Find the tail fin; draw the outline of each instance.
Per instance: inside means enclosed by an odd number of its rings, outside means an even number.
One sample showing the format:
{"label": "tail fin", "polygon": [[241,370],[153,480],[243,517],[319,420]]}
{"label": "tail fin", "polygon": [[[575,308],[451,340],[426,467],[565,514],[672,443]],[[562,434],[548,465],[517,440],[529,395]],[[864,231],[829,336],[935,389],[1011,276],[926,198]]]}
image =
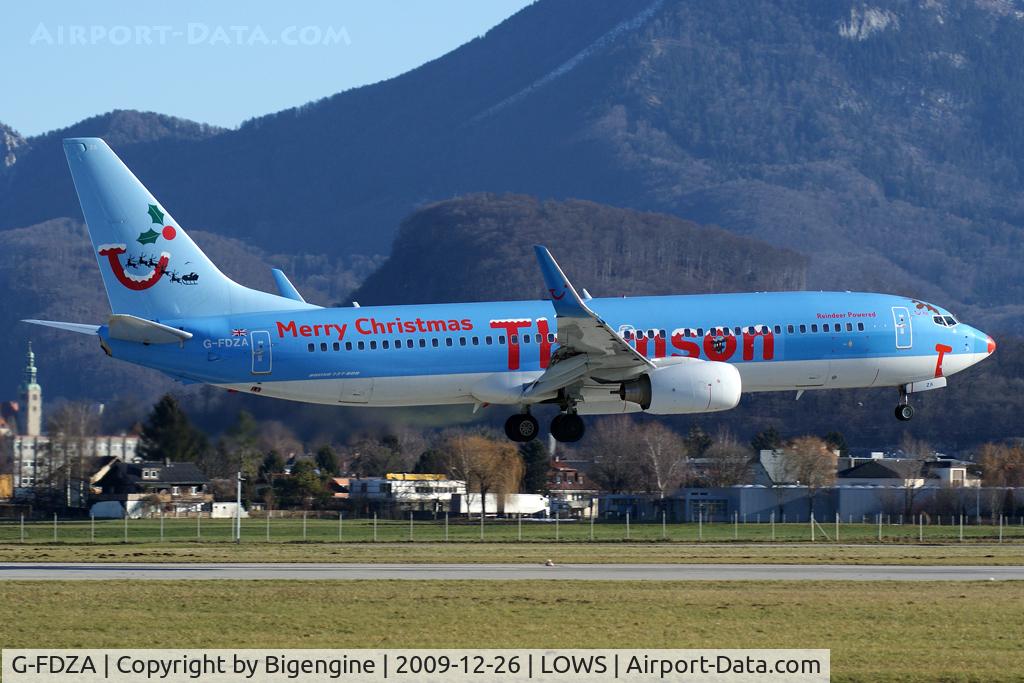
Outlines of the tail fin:
{"label": "tail fin", "polygon": [[164,208],[121,161],[101,138],[73,138],[64,140],[64,149],[97,257],[112,312],[153,320],[316,307],[310,304],[243,287],[226,276],[212,263]]}

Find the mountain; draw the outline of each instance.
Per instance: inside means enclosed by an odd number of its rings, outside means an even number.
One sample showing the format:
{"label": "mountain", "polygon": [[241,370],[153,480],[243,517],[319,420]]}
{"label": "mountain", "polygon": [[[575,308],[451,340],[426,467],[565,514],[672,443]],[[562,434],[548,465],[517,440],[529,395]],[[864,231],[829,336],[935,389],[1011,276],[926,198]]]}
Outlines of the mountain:
{"label": "mountain", "polygon": [[25,145],[25,140],[19,133],[3,123],[0,123],[0,168],[6,168],[12,166],[17,160],[20,148]]}
{"label": "mountain", "polygon": [[474,194],[425,206],[403,221],[389,257],[351,297],[365,305],[402,304],[547,298],[531,246],[540,242],[549,247],[576,285],[597,296],[802,289],[805,283],[807,258],[795,252],[731,234],[719,228],[700,226],[670,215],[634,211],[580,200],[542,201],[523,195]]}
{"label": "mountain", "polygon": [[15,163],[0,173],[0,227],[12,228],[79,213],[56,138],[69,134],[109,134],[118,152],[184,223],[204,225],[273,253],[318,249],[333,257],[387,252],[401,218],[422,204],[472,192],[515,192],[556,199],[575,198],[673,214],[799,251],[809,257],[808,284],[814,288],[890,290],[943,302],[980,324],[1023,330],[1024,247],[1024,127],[1024,1],[905,0],[801,2],[790,0],[726,0],[712,4],[665,0],[541,0],[453,52],[395,78],[247,122],[237,130],[223,131],[135,112],[117,112],[26,142]]}

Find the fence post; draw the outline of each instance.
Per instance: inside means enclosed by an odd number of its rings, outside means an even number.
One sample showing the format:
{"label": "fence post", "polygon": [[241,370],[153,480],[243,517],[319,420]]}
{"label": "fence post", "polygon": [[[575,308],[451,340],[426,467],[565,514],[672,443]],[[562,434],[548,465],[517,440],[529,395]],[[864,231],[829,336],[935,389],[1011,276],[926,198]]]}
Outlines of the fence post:
{"label": "fence post", "polygon": [[882,541],[882,513],[878,512],[877,515],[877,541],[880,542]]}
{"label": "fence post", "polygon": [[201,540],[201,515],[202,513],[200,509],[197,513],[197,540]]}
{"label": "fence post", "polygon": [[164,540],[164,513],[165,512],[161,511],[160,522],[160,538],[161,544]]}
{"label": "fence post", "polygon": [[1003,516],[1004,515],[1000,514],[999,519],[999,543],[1003,543]]}
{"label": "fence post", "polygon": [[58,522],[57,513],[54,513],[53,520],[53,541],[56,543],[58,540]]}
{"label": "fence post", "polygon": [[814,525],[815,523],[814,514],[812,510],[809,516],[810,526],[810,532],[811,542],[815,542],[815,530]]}
{"label": "fence post", "polygon": [[128,521],[129,515],[126,507],[124,519],[124,543],[128,543]]}
{"label": "fence post", "polygon": [[560,514],[559,511],[556,511],[555,522],[555,540],[559,542],[559,518]]}
{"label": "fence post", "polygon": [[271,525],[272,510],[268,510],[266,518],[266,527],[265,531],[266,535],[266,542],[270,543],[271,537],[271,533],[270,529]]}
{"label": "fence post", "polygon": [[95,516],[92,514],[90,514],[90,541],[95,543]]}
{"label": "fence post", "polygon": [[483,505],[482,506],[480,517],[480,540],[483,541],[484,539],[484,533],[485,515]]}
{"label": "fence post", "polygon": [[303,541],[307,540],[307,512],[303,510]]}
{"label": "fence post", "polygon": [[734,510],[734,540],[738,540],[738,527],[739,523],[738,512]]}
{"label": "fence post", "polygon": [[665,540],[667,539],[666,516],[666,512],[663,508],[662,513],[662,539]]}
{"label": "fence post", "polygon": [[343,539],[343,512],[339,511],[339,518],[338,535],[338,539],[341,543]]}
{"label": "fence post", "polygon": [[590,522],[590,541],[594,541],[594,524],[595,518],[594,520],[595,515],[591,509]]}
{"label": "fence post", "polygon": [[838,544],[839,541],[840,527],[840,516],[837,511],[835,514],[835,540]]}
{"label": "fence post", "polygon": [[25,531],[24,514],[22,513],[20,517],[20,539],[23,544],[25,541]]}
{"label": "fence post", "polygon": [[447,511],[445,514],[444,536],[444,540],[447,542],[449,539],[449,514]]}
{"label": "fence post", "polygon": [[918,517],[919,537],[919,543],[923,542],[923,514],[919,513]]}
{"label": "fence post", "polygon": [[702,542],[703,536],[703,509],[699,509],[698,514],[698,540]]}
{"label": "fence post", "polygon": [[959,541],[963,543],[963,528],[964,516],[965,515],[961,514],[959,520]]}
{"label": "fence post", "polygon": [[377,542],[378,538],[377,529],[377,514],[375,511],[373,514],[373,542]]}
{"label": "fence post", "polygon": [[626,512],[626,541],[630,540],[630,514],[628,510]]}
{"label": "fence post", "polygon": [[771,541],[776,541],[775,524],[775,514],[773,510],[770,514],[771,537]]}
{"label": "fence post", "polygon": [[413,523],[413,514],[410,510],[409,517],[409,541],[413,541],[414,536]]}

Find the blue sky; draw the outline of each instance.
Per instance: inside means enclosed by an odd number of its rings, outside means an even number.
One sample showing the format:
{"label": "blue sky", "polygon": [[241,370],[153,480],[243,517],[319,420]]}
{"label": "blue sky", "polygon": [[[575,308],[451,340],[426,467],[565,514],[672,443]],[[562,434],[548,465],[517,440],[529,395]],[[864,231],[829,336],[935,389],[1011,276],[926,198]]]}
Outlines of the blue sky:
{"label": "blue sky", "polygon": [[85,2],[59,0],[45,3],[17,3],[6,6],[0,29],[0,120],[27,136],[53,130],[114,108],[149,110],[227,127],[237,126],[241,121],[397,75],[445,53],[483,33],[529,3],[529,0],[464,0],[333,2],[322,0],[219,2],[187,0],[161,4],[104,0]]}

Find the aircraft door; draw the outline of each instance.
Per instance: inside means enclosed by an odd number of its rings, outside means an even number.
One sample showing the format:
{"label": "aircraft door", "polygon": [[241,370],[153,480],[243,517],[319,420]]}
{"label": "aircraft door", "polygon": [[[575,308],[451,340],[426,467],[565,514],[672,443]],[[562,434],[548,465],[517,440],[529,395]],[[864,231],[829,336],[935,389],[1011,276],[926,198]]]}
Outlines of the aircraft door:
{"label": "aircraft door", "polygon": [[250,336],[251,359],[252,361],[251,370],[251,374],[257,375],[262,374],[270,374],[272,370],[271,338],[269,331],[251,331]]}
{"label": "aircraft door", "polygon": [[897,349],[908,349],[912,348],[912,320],[909,311],[906,307],[893,307],[892,311],[894,322],[896,346]]}

